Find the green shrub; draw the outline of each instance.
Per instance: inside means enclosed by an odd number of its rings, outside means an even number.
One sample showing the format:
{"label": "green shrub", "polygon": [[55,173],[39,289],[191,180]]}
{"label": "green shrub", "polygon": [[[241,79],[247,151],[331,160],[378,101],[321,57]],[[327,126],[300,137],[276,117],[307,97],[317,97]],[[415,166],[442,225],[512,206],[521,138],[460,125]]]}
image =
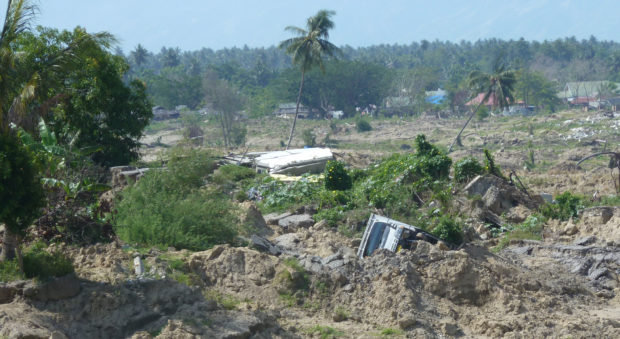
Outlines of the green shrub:
{"label": "green shrub", "polygon": [[421,134],[416,137],[415,142],[417,151],[415,156],[418,161],[418,170],[417,168],[418,175],[424,176],[428,176],[434,180],[443,179],[447,178],[452,164],[452,159],[439,150],[436,146],[428,142],[425,135]]}
{"label": "green shrub", "polygon": [[315,177],[309,175],[305,175],[299,180],[288,183],[283,182],[268,176],[263,178],[257,184],[258,188],[263,199],[260,204],[264,212],[277,211],[282,211],[294,206],[306,203],[317,201],[317,197],[322,188],[323,183],[314,179]]}
{"label": "green shrub", "polygon": [[456,182],[462,183],[468,181],[484,172],[484,169],[477,159],[470,157],[466,157],[456,162],[454,166],[454,178]]}
{"label": "green shrub", "polygon": [[324,174],[325,176],[325,188],[329,190],[337,190],[342,191],[350,189],[352,186],[352,180],[345,167],[344,163],[337,161],[328,161],[326,165]]}
{"label": "green shrub", "polygon": [[121,199],[117,204],[117,213],[114,220],[116,233],[123,241],[148,246],[172,246],[180,249],[203,250],[222,243],[233,243],[239,231],[236,220],[234,207],[228,198],[220,192],[201,187],[207,175],[213,171],[214,166],[212,158],[205,159],[205,153],[192,151],[185,156],[173,157],[168,164],[168,171],[154,170],[147,172],[143,178],[134,185],[127,188],[121,195]]}
{"label": "green shrub", "polygon": [[489,112],[488,108],[484,105],[481,105],[476,112],[476,117],[478,121],[482,121],[489,116]]}
{"label": "green shrub", "polygon": [[0,262],[0,282],[6,282],[28,278],[29,279],[35,278],[39,280],[44,281],[53,277],[60,277],[75,272],[71,260],[63,254],[59,252],[48,253],[46,250],[46,244],[42,242],[37,242],[24,250],[23,255],[24,274],[20,272],[17,258]]}
{"label": "green shrub", "polygon": [[368,120],[361,118],[359,118],[356,123],[356,128],[358,132],[367,132],[372,130],[372,127]]}
{"label": "green shrub", "polygon": [[431,230],[431,234],[432,234],[450,243],[458,245],[462,242],[462,228],[460,224],[449,216],[444,216],[439,218],[436,226]]}
{"label": "green shrub", "polygon": [[314,130],[310,128],[305,130],[304,130],[302,134],[302,138],[306,146],[313,147],[316,145],[316,136],[313,131]]}
{"label": "green shrub", "polygon": [[540,208],[541,213],[546,217],[560,220],[565,221],[571,218],[578,218],[581,211],[584,209],[583,198],[579,196],[574,195],[567,191],[563,193],[555,198],[555,204],[551,204],[547,203]]}
{"label": "green shrub", "polygon": [[227,181],[238,182],[246,179],[250,179],[256,177],[256,171],[250,168],[233,164],[228,164],[219,167],[213,174],[212,180],[217,183],[223,183]]}
{"label": "green shrub", "polygon": [[359,189],[370,205],[380,208],[387,208],[389,212],[398,214],[408,214],[422,201],[418,198],[423,195],[430,195],[437,185],[446,185],[444,181],[448,176],[452,160],[437,148],[425,140],[425,135],[419,135],[416,139],[417,152],[413,154],[395,154],[382,161],[368,171],[365,179],[360,182]]}
{"label": "green shrub", "polygon": [[166,180],[160,182],[166,185],[166,188],[175,191],[188,192],[196,189],[204,185],[205,181],[207,175],[212,173],[217,167],[213,157],[208,151],[195,149],[176,148],[169,151],[169,160],[167,163]]}

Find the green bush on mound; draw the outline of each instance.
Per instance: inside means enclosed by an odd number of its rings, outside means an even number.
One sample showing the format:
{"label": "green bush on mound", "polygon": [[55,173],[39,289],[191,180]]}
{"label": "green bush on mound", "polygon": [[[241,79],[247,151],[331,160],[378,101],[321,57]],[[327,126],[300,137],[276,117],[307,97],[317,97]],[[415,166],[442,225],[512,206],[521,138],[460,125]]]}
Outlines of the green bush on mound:
{"label": "green bush on mound", "polygon": [[325,178],[325,188],[328,190],[335,190],[342,191],[350,189],[352,186],[352,179],[344,165],[344,163],[339,161],[328,161],[326,165],[324,174]]}
{"label": "green bush on mound", "polygon": [[456,162],[454,166],[454,178],[456,182],[462,183],[472,179],[478,175],[483,174],[484,170],[483,166],[479,163],[477,159],[473,157],[466,157]]}
{"label": "green bush on mound", "polygon": [[439,217],[437,225],[431,230],[432,234],[444,240],[457,245],[461,243],[463,238],[461,225],[457,221],[453,219],[449,216]]}
{"label": "green bush on mound", "polygon": [[213,159],[207,152],[191,151],[183,153],[174,153],[165,170],[151,170],[138,182],[124,191],[117,205],[117,213],[115,217],[115,229],[118,236],[124,241],[149,246],[172,246],[179,249],[202,250],[207,249],[217,244],[234,242],[239,230],[236,221],[234,206],[228,197],[215,189],[204,187],[207,177],[215,168]]}
{"label": "green bush on mound", "polygon": [[372,130],[372,127],[368,120],[361,118],[357,120],[356,124],[356,128],[358,132],[367,132]]}
{"label": "green bush on mound", "polygon": [[10,260],[0,262],[0,282],[5,282],[27,278],[30,279],[34,278],[43,281],[53,277],[59,277],[75,272],[71,260],[63,254],[59,252],[50,253],[46,251],[46,244],[42,242],[37,242],[24,250],[23,257],[24,273],[20,273],[17,258]]}
{"label": "green bush on mound", "polygon": [[543,215],[548,218],[558,219],[564,221],[568,220],[571,218],[578,218],[580,213],[584,208],[583,200],[581,196],[574,195],[567,191],[563,193],[555,198],[556,202],[555,204],[546,204],[541,207],[540,210]]}

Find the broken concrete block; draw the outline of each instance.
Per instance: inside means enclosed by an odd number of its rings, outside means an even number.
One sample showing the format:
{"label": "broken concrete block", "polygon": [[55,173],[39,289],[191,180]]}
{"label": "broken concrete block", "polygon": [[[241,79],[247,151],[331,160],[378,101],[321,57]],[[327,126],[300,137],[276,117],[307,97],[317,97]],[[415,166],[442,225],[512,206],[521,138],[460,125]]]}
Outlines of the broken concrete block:
{"label": "broken concrete block", "polygon": [[416,324],[416,318],[414,314],[410,313],[405,313],[407,314],[402,315],[398,321],[398,324],[400,328],[404,330],[411,327]]}
{"label": "broken concrete block", "polygon": [[547,203],[552,203],[553,201],[553,196],[551,194],[542,192],[544,193],[540,193],[541,198]]}
{"label": "broken concrete block", "polygon": [[308,214],[303,214],[299,215],[291,215],[287,217],[283,218],[278,221],[278,225],[287,230],[290,229],[292,230],[300,228],[306,228],[310,227],[314,225],[314,221],[312,217]]}
{"label": "broken concrete block", "polygon": [[573,242],[574,245],[585,246],[590,245],[595,243],[597,239],[596,237],[592,235],[592,236],[583,237],[578,239]]}
{"label": "broken concrete block", "polygon": [[138,276],[142,276],[144,273],[144,268],[143,263],[140,257],[138,256],[137,255],[134,259],[134,270],[136,275]]}
{"label": "broken concrete block", "polygon": [[264,216],[264,218],[265,222],[269,225],[278,225],[279,220],[292,215],[292,213],[288,212],[284,212],[286,213],[271,213]]}

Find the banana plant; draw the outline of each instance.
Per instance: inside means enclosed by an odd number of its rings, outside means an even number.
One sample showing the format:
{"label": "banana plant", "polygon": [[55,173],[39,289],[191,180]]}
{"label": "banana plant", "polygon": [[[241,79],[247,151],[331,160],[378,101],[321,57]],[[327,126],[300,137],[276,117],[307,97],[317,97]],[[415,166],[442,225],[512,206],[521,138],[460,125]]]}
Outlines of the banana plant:
{"label": "banana plant", "polygon": [[45,187],[52,188],[60,188],[64,190],[66,194],[65,199],[75,199],[80,192],[103,192],[109,190],[111,187],[107,185],[93,182],[87,179],[76,182],[68,182],[64,180],[55,178],[60,171],[66,169],[67,166],[76,167],[81,162],[88,161],[87,156],[102,149],[98,147],[91,147],[79,149],[74,149],[73,146],[78,136],[77,134],[72,136],[67,146],[58,143],[58,139],[55,133],[49,129],[43,119],[40,119],[38,126],[40,141],[38,141],[30,134],[21,128],[17,128],[17,133],[22,142],[30,152],[32,152],[44,170],[42,182]]}

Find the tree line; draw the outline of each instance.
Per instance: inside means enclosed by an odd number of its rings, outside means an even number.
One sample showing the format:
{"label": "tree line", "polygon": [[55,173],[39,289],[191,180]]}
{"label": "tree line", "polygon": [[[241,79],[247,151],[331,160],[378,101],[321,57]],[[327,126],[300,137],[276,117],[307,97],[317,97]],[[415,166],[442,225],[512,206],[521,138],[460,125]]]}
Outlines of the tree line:
{"label": "tree line", "polygon": [[[582,40],[570,37],[548,41],[539,41],[488,39],[471,42],[427,41],[413,42],[408,45],[382,45],[356,48],[341,45],[338,60],[326,60],[324,67],[330,71],[311,70],[305,74],[306,86],[300,102],[325,113],[328,107],[345,111],[349,116],[355,113],[355,107],[363,107],[370,104],[381,105],[386,97],[403,95],[406,91],[415,112],[430,109],[422,98],[424,91],[442,88],[448,91],[449,101],[448,108],[464,104],[471,93],[462,94],[467,90],[467,76],[472,71],[491,71],[496,60],[501,57],[509,68],[518,70],[515,98],[553,110],[559,105],[552,96],[568,81],[620,80],[620,44],[612,41],[600,41],[593,37]],[[146,82],[149,95],[154,104],[170,108],[180,105],[198,108],[205,104],[201,85],[205,73],[210,69],[237,87],[248,99],[246,108],[251,115],[258,116],[272,113],[278,103],[296,102],[299,82],[291,57],[286,55],[286,51],[275,46],[264,48],[227,48],[215,51],[205,48],[198,51],[182,51],[177,48],[164,47],[157,53],[152,53],[139,45],[125,56],[131,67],[126,79],[141,78]]]}

